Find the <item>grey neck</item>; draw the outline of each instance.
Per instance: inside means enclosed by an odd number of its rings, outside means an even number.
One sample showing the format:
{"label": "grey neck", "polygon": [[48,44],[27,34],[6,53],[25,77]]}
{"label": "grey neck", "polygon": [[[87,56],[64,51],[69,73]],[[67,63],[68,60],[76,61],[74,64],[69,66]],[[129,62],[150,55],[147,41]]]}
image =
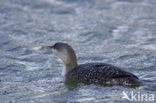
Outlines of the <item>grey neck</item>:
{"label": "grey neck", "polygon": [[75,63],[67,64],[65,64],[66,69],[69,71],[73,70],[77,65],[76,61]]}
{"label": "grey neck", "polygon": [[72,70],[77,66],[77,61],[75,53],[71,46],[65,43],[56,43],[53,47],[52,52],[53,50],[53,53],[57,55],[63,62],[65,67],[63,70],[62,74],[65,75]]}
{"label": "grey neck", "polygon": [[77,62],[76,61],[68,64],[65,64],[65,68],[63,69],[62,74],[64,77],[66,75],[77,66]]}

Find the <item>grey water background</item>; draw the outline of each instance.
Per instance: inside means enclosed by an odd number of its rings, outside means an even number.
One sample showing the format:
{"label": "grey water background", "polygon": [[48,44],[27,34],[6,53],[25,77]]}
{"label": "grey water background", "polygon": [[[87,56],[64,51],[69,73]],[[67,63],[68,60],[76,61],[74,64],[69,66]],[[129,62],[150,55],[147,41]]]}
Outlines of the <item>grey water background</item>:
{"label": "grey water background", "polygon": [[[0,0],[0,103],[103,103],[107,102],[112,103],[130,103],[129,100],[122,99],[122,91],[132,91],[136,93],[155,94],[156,97],[156,5],[156,0]],[[61,74],[63,66],[62,62],[54,55],[49,51],[44,50],[38,51],[33,49],[42,45],[52,45],[57,42],[65,42],[70,44],[74,49],[78,58],[78,63],[80,64],[90,62],[103,62],[115,65],[138,76],[145,85],[135,88],[131,88],[120,86],[110,86],[90,85],[79,84],[79,86],[73,90],[69,90],[64,83]]]}

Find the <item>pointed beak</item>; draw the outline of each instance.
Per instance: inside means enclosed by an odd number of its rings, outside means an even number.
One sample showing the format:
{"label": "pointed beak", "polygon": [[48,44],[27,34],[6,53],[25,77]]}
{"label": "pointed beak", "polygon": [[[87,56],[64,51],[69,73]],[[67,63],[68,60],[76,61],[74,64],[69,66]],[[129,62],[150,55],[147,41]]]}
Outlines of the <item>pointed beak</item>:
{"label": "pointed beak", "polygon": [[53,46],[42,46],[41,49],[45,49],[52,50],[53,48]]}

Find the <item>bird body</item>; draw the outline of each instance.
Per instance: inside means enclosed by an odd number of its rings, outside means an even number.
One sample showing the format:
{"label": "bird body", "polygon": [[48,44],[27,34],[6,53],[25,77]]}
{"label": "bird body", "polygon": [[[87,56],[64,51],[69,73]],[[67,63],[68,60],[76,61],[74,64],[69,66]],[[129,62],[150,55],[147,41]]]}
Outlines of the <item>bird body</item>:
{"label": "bird body", "polygon": [[74,51],[71,46],[65,43],[57,43],[52,46],[45,46],[42,48],[46,48],[52,50],[54,54],[56,54],[63,62],[65,67],[63,71],[63,75],[68,79],[72,79],[77,80],[84,83],[92,83],[106,85],[117,85],[134,86],[139,86],[141,83],[138,78],[138,77],[133,74],[110,64],[102,63],[90,63],[78,65],[77,62],[76,55]]}
{"label": "bird body", "polygon": [[66,78],[71,79],[75,79],[80,81],[80,82],[92,84],[91,83],[97,84],[108,85],[120,85],[133,86],[137,86],[141,83],[140,82],[137,76],[136,76],[129,72],[123,70],[119,68],[109,64],[101,63],[86,63],[88,64],[83,64],[76,67],[72,70],[66,75]]}

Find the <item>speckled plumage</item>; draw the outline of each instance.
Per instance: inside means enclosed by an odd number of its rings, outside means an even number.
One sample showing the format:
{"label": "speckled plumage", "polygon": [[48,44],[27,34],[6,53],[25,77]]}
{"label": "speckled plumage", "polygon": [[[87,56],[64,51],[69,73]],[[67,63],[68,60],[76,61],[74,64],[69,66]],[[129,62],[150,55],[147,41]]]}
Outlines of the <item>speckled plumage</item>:
{"label": "speckled plumage", "polygon": [[131,73],[125,71],[119,68],[109,64],[101,63],[89,63],[87,64],[83,64],[76,67],[65,76],[69,79],[75,79],[80,81],[81,82],[88,83],[92,83],[108,85],[126,85],[128,86],[139,85],[140,83],[138,79],[138,77],[137,77]]}

